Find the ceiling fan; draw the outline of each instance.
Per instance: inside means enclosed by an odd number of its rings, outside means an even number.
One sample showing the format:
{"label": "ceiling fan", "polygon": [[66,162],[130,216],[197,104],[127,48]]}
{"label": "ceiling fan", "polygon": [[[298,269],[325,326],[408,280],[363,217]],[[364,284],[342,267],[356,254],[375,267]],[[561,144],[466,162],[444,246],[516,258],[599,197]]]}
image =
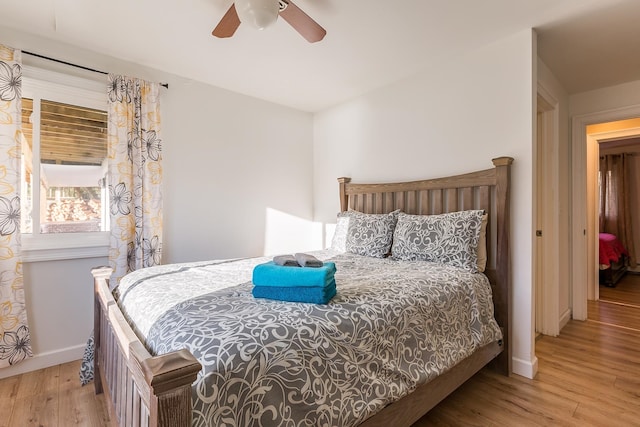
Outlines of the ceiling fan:
{"label": "ceiling fan", "polygon": [[293,3],[289,0],[235,0],[213,31],[211,35],[221,38],[227,38],[232,36],[239,26],[241,22],[246,23],[258,29],[262,29],[276,21],[278,14],[309,42],[312,43],[322,40],[326,34],[326,30]]}

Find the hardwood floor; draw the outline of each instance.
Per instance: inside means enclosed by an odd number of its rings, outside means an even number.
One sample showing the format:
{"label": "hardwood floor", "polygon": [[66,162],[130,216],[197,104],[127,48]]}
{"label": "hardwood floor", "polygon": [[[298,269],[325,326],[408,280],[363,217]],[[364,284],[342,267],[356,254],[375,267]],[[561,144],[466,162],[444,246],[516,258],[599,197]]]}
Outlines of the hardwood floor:
{"label": "hardwood floor", "polygon": [[604,286],[600,286],[599,291],[601,301],[608,301],[622,303],[630,305],[634,305],[640,307],[640,274],[626,273],[620,280],[615,287],[610,288]]}
{"label": "hardwood floor", "polygon": [[23,427],[32,426],[55,427],[80,426],[115,427],[115,423],[110,422],[105,400],[100,396],[95,395],[93,384],[82,387],[79,382],[80,361],[76,361],[0,380],[0,427]]}
{"label": "hardwood floor", "polygon": [[640,275],[627,273],[614,288],[602,286],[599,287],[600,298],[600,302],[588,301],[588,319],[602,323],[615,325],[636,330],[640,330]]}
{"label": "hardwood floor", "polygon": [[[535,379],[531,380],[515,375],[504,377],[485,368],[416,423],[412,427],[446,426],[640,426],[640,329],[637,324],[620,325],[634,316],[627,311],[639,309],[614,303],[599,302],[588,305],[590,320],[583,322],[571,320],[558,337],[541,337],[536,343],[536,352],[539,362],[539,370]],[[103,397],[94,395],[93,384],[81,388],[78,379],[79,361],[0,380],[0,427],[9,426],[112,426]]]}

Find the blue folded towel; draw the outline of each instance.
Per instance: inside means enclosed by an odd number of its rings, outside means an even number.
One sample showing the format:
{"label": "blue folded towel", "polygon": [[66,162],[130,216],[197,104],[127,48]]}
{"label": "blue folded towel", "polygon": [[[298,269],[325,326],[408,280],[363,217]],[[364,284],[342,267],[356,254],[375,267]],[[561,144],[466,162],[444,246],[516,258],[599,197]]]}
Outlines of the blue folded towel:
{"label": "blue folded towel", "polygon": [[252,281],[254,285],[263,286],[294,287],[324,287],[329,285],[334,279],[334,275],[336,271],[335,263],[331,262],[326,262],[322,267],[308,268],[306,267],[294,268],[277,265],[272,261],[267,263],[259,264],[254,268]]}
{"label": "blue folded towel", "polygon": [[264,298],[283,301],[322,304],[326,304],[337,294],[335,279],[328,286],[322,287],[290,287],[268,286],[253,286],[252,293],[255,298]]}

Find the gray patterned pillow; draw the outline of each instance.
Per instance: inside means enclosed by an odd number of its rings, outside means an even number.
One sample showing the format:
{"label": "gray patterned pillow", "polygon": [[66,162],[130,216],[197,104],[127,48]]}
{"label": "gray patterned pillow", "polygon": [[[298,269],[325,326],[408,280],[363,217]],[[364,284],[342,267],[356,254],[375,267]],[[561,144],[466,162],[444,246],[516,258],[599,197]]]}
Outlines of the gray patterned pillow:
{"label": "gray patterned pillow", "polygon": [[393,236],[399,210],[386,214],[366,214],[355,211],[350,211],[345,214],[349,217],[348,228],[345,243],[346,252],[367,256],[379,258],[383,258],[389,255],[391,248]]}
{"label": "gray patterned pillow", "polygon": [[472,272],[478,272],[477,259],[477,249],[479,241],[483,210],[469,210],[437,215],[411,215],[400,213],[398,219],[393,238],[392,253],[393,258],[401,260],[418,260],[438,262],[462,268]]}

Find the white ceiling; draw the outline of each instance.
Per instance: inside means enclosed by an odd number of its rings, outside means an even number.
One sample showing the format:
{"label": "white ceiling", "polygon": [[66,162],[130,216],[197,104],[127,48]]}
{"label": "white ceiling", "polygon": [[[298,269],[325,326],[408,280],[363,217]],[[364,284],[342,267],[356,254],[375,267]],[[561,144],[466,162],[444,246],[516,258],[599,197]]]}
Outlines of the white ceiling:
{"label": "white ceiling", "polygon": [[261,32],[242,25],[231,39],[218,39],[210,35],[212,30],[231,4],[228,0],[0,0],[1,24],[220,87],[305,111],[318,111],[432,67],[452,56],[528,28],[539,29],[539,55],[571,93],[640,79],[640,0],[414,0],[394,1],[368,0],[293,0],[296,4],[328,31],[324,40],[310,45],[283,20]]}

